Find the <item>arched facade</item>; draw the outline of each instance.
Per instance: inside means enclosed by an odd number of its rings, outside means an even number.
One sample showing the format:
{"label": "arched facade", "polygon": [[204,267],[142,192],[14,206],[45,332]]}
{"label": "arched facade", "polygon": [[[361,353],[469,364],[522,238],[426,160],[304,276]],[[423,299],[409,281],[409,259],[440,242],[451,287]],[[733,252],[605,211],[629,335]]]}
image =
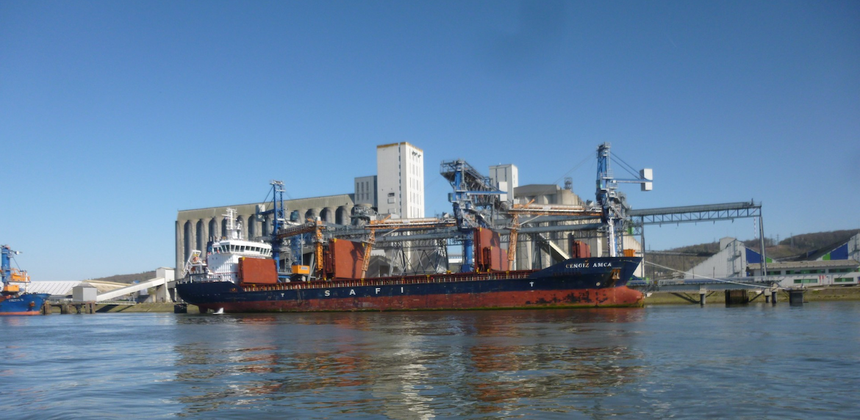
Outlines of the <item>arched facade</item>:
{"label": "arched facade", "polygon": [[316,216],[317,214],[315,209],[309,209],[304,213],[305,217],[305,221],[310,220],[316,220]]}
{"label": "arched facade", "polygon": [[350,217],[352,210],[352,206],[346,207],[348,206],[338,206],[335,212],[335,219],[334,223],[342,225],[347,225],[351,223],[351,219]]}
{"label": "arched facade", "polygon": [[[203,251],[210,240],[226,236],[226,223],[223,218],[229,208],[237,209],[237,221],[242,223],[241,231],[244,238],[253,239],[268,236],[271,232],[272,224],[272,215],[267,215],[261,220],[257,220],[256,213],[257,204],[238,205],[178,211],[175,225],[176,245],[176,269],[179,276],[183,272],[185,263],[193,250],[197,249]],[[351,211],[354,204],[351,193],[324,197],[289,200],[285,201],[286,215],[288,220],[292,211],[298,211],[300,224],[306,222],[308,218],[314,221],[318,215],[325,223],[349,224]]]}
{"label": "arched facade", "polygon": [[325,207],[320,212],[320,217],[321,221],[328,223],[333,223],[334,219],[331,208]]}

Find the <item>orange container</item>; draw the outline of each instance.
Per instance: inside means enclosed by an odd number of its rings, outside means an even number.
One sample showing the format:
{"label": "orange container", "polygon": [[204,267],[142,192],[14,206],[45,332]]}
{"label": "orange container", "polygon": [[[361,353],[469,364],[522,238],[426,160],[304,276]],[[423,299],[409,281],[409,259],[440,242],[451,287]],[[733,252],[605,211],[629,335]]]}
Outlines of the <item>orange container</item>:
{"label": "orange container", "polygon": [[591,258],[591,253],[590,246],[584,242],[578,241],[573,241],[571,248],[571,258]]}
{"label": "orange container", "polygon": [[278,278],[275,263],[273,259],[250,258],[240,257],[238,267],[239,271],[240,285],[276,284]]}
{"label": "orange container", "polygon": [[364,244],[342,239],[334,239],[329,242],[329,246],[324,257],[326,261],[324,266],[326,271],[331,278],[340,279],[355,279],[360,278],[364,252]]}

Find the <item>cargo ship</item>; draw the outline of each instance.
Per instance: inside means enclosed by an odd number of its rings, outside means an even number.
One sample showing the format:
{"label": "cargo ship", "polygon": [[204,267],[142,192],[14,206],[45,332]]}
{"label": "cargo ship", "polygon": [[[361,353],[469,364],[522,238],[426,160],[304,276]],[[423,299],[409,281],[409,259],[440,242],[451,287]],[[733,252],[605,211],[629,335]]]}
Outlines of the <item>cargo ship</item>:
{"label": "cargo ship", "polygon": [[[387,220],[395,216],[376,214],[372,207],[365,211],[355,206],[349,226],[334,225],[325,236],[320,219],[300,222],[296,210],[287,222],[283,196],[283,181],[272,181],[272,202],[269,210],[263,205],[257,205],[256,219],[271,222],[266,241],[248,241],[243,239],[232,208],[225,216],[224,237],[209,242],[205,253],[193,249],[184,267],[185,275],[175,286],[180,298],[204,311],[227,312],[274,312],[498,309],[511,308],[634,307],[643,305],[643,293],[626,287],[641,262],[634,250],[622,248],[627,206],[624,195],[616,192],[618,181],[641,183],[643,190],[651,189],[651,169],[635,180],[617,180],[611,175],[609,144],[605,143],[597,148],[598,167],[596,204],[542,206],[502,199],[506,192],[462,159],[442,162],[440,173],[454,189],[449,195],[453,213],[437,219]],[[534,221],[540,217],[555,217],[552,222],[564,221],[560,227],[571,230],[581,228],[601,229],[606,235],[609,256],[592,258],[588,244],[572,240],[570,254],[561,261],[542,269],[508,270],[515,261],[518,233],[525,223]],[[388,235],[398,232],[401,241],[428,240],[439,241],[447,259],[447,240],[462,243],[463,252],[459,272],[449,272],[447,263],[421,274],[366,278],[377,231]],[[303,248],[307,242],[315,247],[310,266],[305,266]],[[507,231],[509,240],[506,252],[501,245],[499,231]],[[291,255],[281,259],[281,248],[288,241]],[[520,222],[519,216],[530,216],[528,221]]]}
{"label": "cargo ship", "polygon": [[7,245],[2,245],[2,265],[0,265],[0,278],[2,278],[2,291],[0,291],[0,316],[7,315],[40,315],[43,307],[49,296],[48,294],[30,293],[27,290],[30,280],[29,276],[26,271],[11,267],[11,261],[14,255],[20,253],[13,250]]}
{"label": "cargo ship", "polygon": [[[476,271],[363,278],[368,244],[341,239],[330,239],[322,252],[321,277],[314,279],[302,275],[278,276],[277,253],[268,242],[243,240],[229,213],[226,226],[230,236],[209,243],[205,254],[195,249],[185,266],[185,276],[176,283],[176,292],[185,302],[196,305],[203,311],[224,312],[279,312],[504,309],[597,307],[634,307],[643,305],[643,294],[625,286],[642,260],[638,257],[571,258],[541,270],[496,270],[478,263]],[[498,235],[487,229],[475,229],[474,236],[479,255],[501,254],[501,248],[481,245],[498,242]],[[307,266],[292,266],[293,273],[308,273]]]}

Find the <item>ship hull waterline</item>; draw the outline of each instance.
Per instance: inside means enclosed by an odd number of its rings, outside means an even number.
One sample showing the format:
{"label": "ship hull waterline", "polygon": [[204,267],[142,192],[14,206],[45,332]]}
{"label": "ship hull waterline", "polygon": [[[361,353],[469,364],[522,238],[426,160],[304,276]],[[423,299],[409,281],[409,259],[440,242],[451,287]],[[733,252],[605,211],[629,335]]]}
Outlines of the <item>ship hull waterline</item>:
{"label": "ship hull waterline", "polygon": [[[184,282],[177,284],[177,291],[182,299],[204,311],[245,312],[377,311],[444,310],[570,308],[619,307],[643,307],[643,295],[638,291],[626,287],[626,282],[639,262],[639,258],[627,258],[622,261],[614,260],[615,268],[599,259],[582,261],[570,260],[538,272],[515,272],[471,276],[465,275],[415,276],[398,278],[302,283],[286,283],[264,287],[241,287],[229,282]],[[599,268],[583,267],[596,264]]]}

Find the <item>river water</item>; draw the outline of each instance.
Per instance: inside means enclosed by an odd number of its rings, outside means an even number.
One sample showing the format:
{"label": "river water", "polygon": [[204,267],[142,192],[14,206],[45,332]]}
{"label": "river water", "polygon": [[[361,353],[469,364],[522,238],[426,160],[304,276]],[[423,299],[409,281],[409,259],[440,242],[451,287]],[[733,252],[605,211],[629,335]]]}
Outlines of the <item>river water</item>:
{"label": "river water", "polygon": [[410,419],[437,418],[752,418],[860,418],[860,303],[824,302],[800,306],[757,304],[741,307],[678,305],[635,309],[232,315],[115,314],[0,317],[0,419],[133,418],[375,418]]}

